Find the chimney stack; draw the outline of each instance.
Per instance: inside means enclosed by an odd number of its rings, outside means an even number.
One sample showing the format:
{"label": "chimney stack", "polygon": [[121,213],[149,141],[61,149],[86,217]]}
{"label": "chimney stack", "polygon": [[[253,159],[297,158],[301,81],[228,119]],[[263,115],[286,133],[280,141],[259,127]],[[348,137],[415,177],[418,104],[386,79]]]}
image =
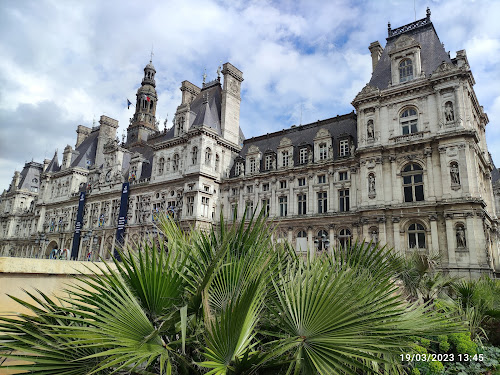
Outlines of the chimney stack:
{"label": "chimney stack", "polygon": [[373,73],[383,51],[383,49],[378,41],[376,41],[371,43],[369,47],[368,47],[371,53],[372,61],[372,73]]}

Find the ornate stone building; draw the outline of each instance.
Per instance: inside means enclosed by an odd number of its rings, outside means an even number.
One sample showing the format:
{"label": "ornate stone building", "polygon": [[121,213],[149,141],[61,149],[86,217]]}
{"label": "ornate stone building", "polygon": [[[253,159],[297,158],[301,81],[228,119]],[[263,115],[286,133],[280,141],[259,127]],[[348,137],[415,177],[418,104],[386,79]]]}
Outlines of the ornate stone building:
{"label": "ornate stone building", "polygon": [[467,275],[500,273],[496,204],[498,208],[500,185],[492,183],[499,177],[486,147],[485,130],[488,120],[474,93],[474,79],[464,50],[451,59],[437,36],[428,11],[425,18],[395,29],[389,28],[385,49],[377,41],[370,45],[373,69],[371,80],[353,100],[354,112],[244,140],[239,124],[241,72],[229,63],[224,64],[216,79],[199,87],[187,81],[181,83],[182,101],[177,110],[172,128],[160,132],[155,115],[158,98],[155,86],[155,69],[151,62],[145,67],[141,87],[137,90],[136,110],[128,126],[126,142],[116,139],[117,121],[102,115],[97,127],[78,126],[76,146],[64,148],[62,164],[58,163],[57,155],[41,164],[28,162],[21,173],[16,172],[9,190],[2,194],[0,205],[0,251],[6,256],[48,256],[54,248],[71,249],[74,236],[80,192],[85,192],[82,237],[77,245],[80,259],[104,256],[115,244],[123,183],[130,182],[125,241],[135,241],[156,231],[154,223],[158,213],[167,212],[175,217],[184,228],[209,226],[217,222],[221,211],[228,219],[236,209],[238,219],[248,219],[252,211],[264,209],[277,224],[276,241],[287,239],[299,251],[321,251],[359,239],[379,241],[402,253],[417,250],[440,256],[442,267],[455,274]]}

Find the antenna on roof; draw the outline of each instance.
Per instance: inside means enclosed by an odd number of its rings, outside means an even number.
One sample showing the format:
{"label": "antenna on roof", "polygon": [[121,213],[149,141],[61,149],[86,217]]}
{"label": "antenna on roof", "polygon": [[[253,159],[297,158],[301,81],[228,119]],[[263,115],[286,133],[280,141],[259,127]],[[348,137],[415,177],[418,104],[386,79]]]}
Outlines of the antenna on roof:
{"label": "antenna on roof", "polygon": [[413,1],[414,3],[414,16],[416,22],[416,13],[415,0]]}
{"label": "antenna on roof", "polygon": [[152,45],[150,57],[150,63],[152,63],[152,58],[154,54],[153,51],[153,43]]}
{"label": "antenna on roof", "polygon": [[207,76],[206,72],[206,68],[204,68],[203,80],[203,84],[207,83],[206,82],[206,78]]}

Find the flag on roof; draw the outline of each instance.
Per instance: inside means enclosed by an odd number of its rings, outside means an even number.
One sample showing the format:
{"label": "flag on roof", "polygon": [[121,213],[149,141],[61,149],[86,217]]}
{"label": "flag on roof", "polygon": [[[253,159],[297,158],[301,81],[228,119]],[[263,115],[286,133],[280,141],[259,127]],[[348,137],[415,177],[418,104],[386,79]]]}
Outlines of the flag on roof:
{"label": "flag on roof", "polygon": [[146,96],[146,100],[149,102],[150,101],[150,97],[148,96]]}
{"label": "flag on roof", "polygon": [[130,99],[129,101],[127,97],[127,105],[129,110],[130,106],[131,104],[132,106],[132,102],[130,102]]}

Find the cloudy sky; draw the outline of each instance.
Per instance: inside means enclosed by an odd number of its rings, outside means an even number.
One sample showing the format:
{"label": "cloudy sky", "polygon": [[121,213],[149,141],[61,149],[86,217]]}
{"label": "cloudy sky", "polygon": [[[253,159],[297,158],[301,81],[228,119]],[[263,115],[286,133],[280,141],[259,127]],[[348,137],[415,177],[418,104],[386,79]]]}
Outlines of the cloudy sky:
{"label": "cloudy sky", "polygon": [[218,64],[229,61],[244,72],[240,125],[247,138],[299,124],[302,110],[302,124],[351,112],[351,101],[370,79],[372,65],[367,45],[378,39],[384,47],[388,20],[394,28],[424,17],[427,5],[431,8],[431,18],[441,40],[454,58],[456,50],[465,49],[476,81],[476,95],[491,119],[487,129],[488,146],[496,164],[500,165],[500,24],[500,1],[446,0],[301,1],[203,0],[141,1],[1,0],[0,8],[0,192],[9,186],[14,170],[20,170],[26,161],[51,158],[57,148],[60,156],[66,144],[75,145],[77,124],[89,126],[103,114],[119,120],[121,136],[133,111],[126,108],[126,97],[133,102],[153,45],[159,101],[157,111],[162,123],[168,113],[169,127],[181,96],[180,83],[186,79],[200,86],[205,68],[208,80],[215,79]]}

